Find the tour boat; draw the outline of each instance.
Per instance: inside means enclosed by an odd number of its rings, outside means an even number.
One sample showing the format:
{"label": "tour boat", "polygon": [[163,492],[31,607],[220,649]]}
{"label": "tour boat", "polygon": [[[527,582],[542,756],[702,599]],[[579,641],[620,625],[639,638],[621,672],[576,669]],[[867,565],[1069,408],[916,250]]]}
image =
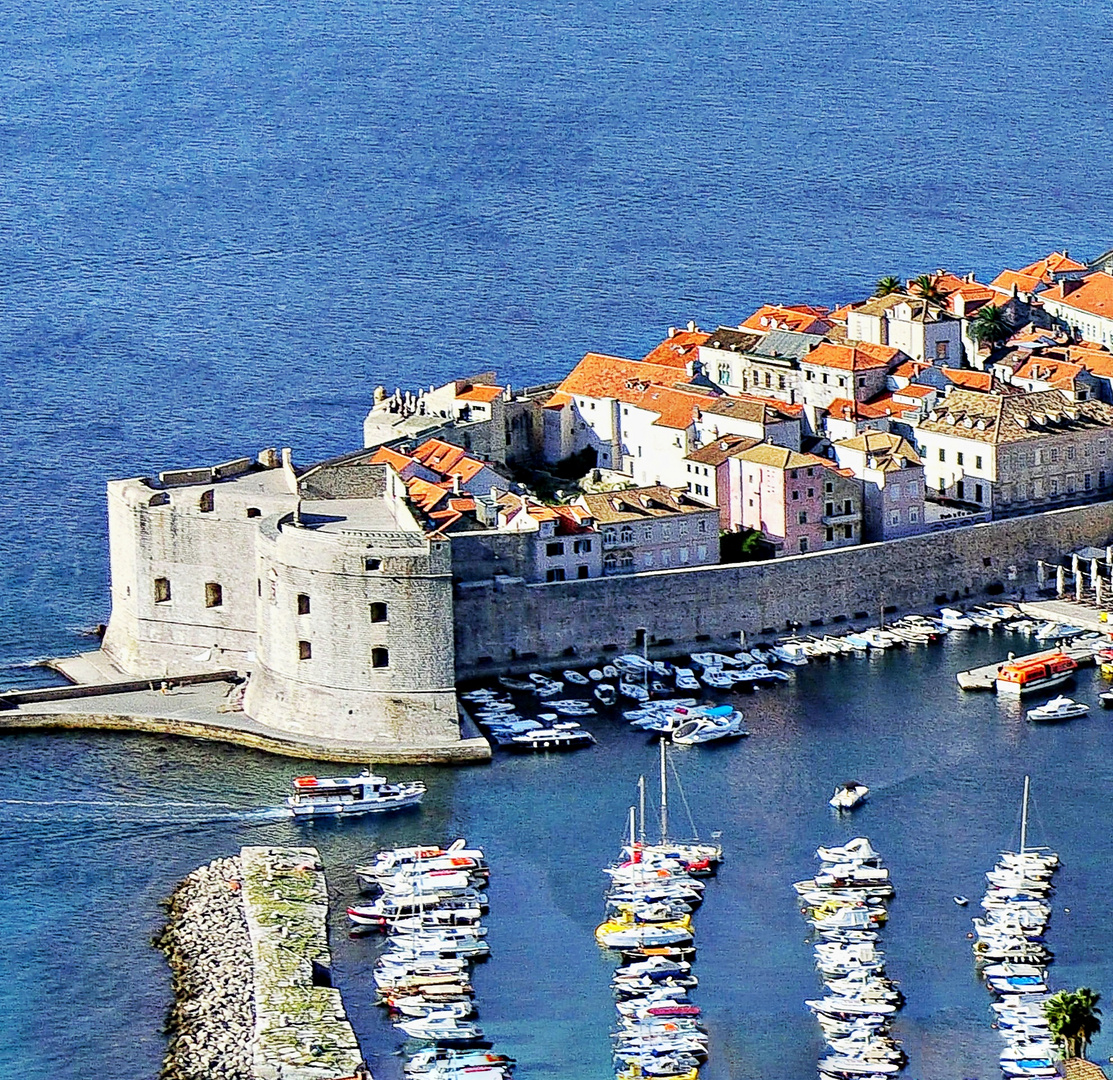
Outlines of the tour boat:
{"label": "tour boat", "polygon": [[829,801],[829,805],[840,810],[849,810],[858,806],[869,795],[869,787],[856,781],[849,781],[837,786],[833,795]]}
{"label": "tour boat", "polygon": [[425,784],[419,780],[392,784],[384,777],[375,775],[368,769],[355,777],[321,778],[314,776],[298,776],[293,782],[293,794],[285,801],[295,817],[322,815],[346,815],[394,810],[419,804],[427,790]]}
{"label": "tour boat", "polygon": [[1039,692],[1062,684],[1070,679],[1079,667],[1076,661],[1062,652],[1010,661],[999,667],[996,678],[996,688],[998,693],[1016,696]]}
{"label": "tour boat", "polygon": [[595,744],[595,738],[591,733],[579,727],[573,728],[553,728],[536,730],[514,736],[506,746],[513,752],[537,752],[555,750],[571,750]]}
{"label": "tour boat", "polygon": [[1089,712],[1089,706],[1075,701],[1066,696],[1056,696],[1044,705],[1027,712],[1027,719],[1036,722],[1055,722],[1062,721],[1085,715]]}

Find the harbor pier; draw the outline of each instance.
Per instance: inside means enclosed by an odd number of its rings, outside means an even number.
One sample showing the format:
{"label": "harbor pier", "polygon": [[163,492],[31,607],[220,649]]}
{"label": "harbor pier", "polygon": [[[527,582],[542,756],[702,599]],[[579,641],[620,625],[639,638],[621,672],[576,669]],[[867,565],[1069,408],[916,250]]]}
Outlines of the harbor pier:
{"label": "harbor pier", "polygon": [[318,853],[314,848],[244,847],[238,857],[218,859],[189,874],[170,899],[168,925],[154,943],[166,952],[173,975],[175,1002],[169,1018],[170,1041],[161,1080],[348,1080],[356,1075],[363,1062],[338,991],[330,985],[331,960],[327,938],[327,892]]}

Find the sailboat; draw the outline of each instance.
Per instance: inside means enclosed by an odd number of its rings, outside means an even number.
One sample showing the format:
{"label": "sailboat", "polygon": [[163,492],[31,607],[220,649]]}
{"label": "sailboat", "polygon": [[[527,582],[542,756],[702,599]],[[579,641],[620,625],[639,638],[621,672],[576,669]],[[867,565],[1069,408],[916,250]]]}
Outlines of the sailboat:
{"label": "sailboat", "polygon": [[640,835],[636,846],[633,840],[625,852],[633,859],[637,852],[648,861],[671,859],[682,863],[689,874],[697,875],[714,873],[723,856],[721,844],[702,842],[699,838],[675,769],[673,775],[688,813],[693,839],[689,841],[677,841],[669,837],[668,796],[668,744],[666,739],[659,742],[660,828],[660,841],[652,845],[646,841],[645,776],[639,778]]}

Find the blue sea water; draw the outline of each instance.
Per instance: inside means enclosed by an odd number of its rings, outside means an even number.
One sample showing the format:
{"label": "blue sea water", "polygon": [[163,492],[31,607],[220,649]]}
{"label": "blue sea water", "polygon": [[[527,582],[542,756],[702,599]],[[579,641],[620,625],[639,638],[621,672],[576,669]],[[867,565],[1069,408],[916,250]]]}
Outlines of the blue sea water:
{"label": "blue sea water", "polygon": [[[301,461],[352,448],[374,386],[425,384],[492,367],[517,384],[553,378],[589,348],[641,356],[672,323],[735,323],[763,300],[833,303],[863,293],[877,277],[946,267],[990,274],[1063,246],[1088,256],[1113,244],[1107,183],[1110,8],[1086,5],[885,2],[606,0],[428,5],[367,0],[241,4],[45,0],[2,7],[0,42],[0,686],[45,681],[33,660],[84,646],[78,631],[107,617],[104,480],[290,444]],[[985,699],[955,700],[950,672],[961,662],[1001,651],[984,643],[951,653],[801,676],[794,690],[764,697],[750,745],[691,757],[704,817],[723,827],[732,858],[700,917],[702,993],[716,1036],[710,1079],[809,1075],[819,1044],[799,1002],[814,989],[787,883],[803,873],[816,842],[838,838],[818,796],[849,771],[884,785],[863,823],[889,855],[902,890],[889,934],[893,969],[911,984],[902,1026],[917,1077],[990,1076],[993,1042],[962,938],[964,918],[937,897],[969,891],[1009,832],[1021,772],[1038,774],[1052,839],[1069,858],[1061,886],[1073,915],[1056,919],[1057,980],[1113,988],[1106,957],[1108,748],[1102,716],[1036,735]],[[257,806],[277,800],[291,766],[237,750],[142,738],[68,735],[6,738],[1,764],[0,802],[0,1077],[45,1078],[64,1068],[122,1078],[154,1076],[161,1055],[167,972],[145,941],[159,921],[158,901],[192,866],[254,839],[293,840],[291,826],[217,809],[160,806],[165,800]],[[320,833],[338,899],[351,889],[350,866],[375,842],[462,830],[490,847],[500,874],[491,926],[496,958],[478,976],[485,1020],[530,1075],[605,1075],[606,969],[589,941],[602,887],[594,868],[613,850],[631,784],[652,753],[616,730],[589,756],[430,774],[431,800],[420,818]],[[339,939],[338,960],[368,1054],[378,1054],[382,1031],[365,1000],[366,945]],[[81,798],[124,806],[40,806]]]}

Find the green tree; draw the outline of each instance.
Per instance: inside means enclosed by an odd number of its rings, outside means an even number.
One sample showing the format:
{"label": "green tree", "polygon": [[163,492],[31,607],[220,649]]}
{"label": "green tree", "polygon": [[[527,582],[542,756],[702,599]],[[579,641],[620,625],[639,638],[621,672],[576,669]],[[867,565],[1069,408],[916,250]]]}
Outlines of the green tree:
{"label": "green tree", "polygon": [[1101,1010],[1097,1007],[1101,995],[1083,986],[1074,991],[1059,991],[1046,1002],[1044,1009],[1053,1041],[1061,1048],[1065,1058],[1084,1057],[1089,1043],[1101,1028]]}
{"label": "green tree", "polygon": [[929,274],[922,274],[912,280],[911,285],[916,295],[925,300],[927,303],[942,307],[946,304],[947,299],[950,294],[939,286],[935,277]]}
{"label": "green tree", "polygon": [[988,345],[992,347],[1008,339],[1012,333],[1012,329],[1005,317],[1004,313],[1000,307],[993,305],[984,305],[975,314],[969,324],[970,333],[979,345]]}
{"label": "green tree", "polygon": [[893,276],[884,276],[876,284],[874,295],[877,297],[884,297],[900,291],[902,286],[900,280]]}

